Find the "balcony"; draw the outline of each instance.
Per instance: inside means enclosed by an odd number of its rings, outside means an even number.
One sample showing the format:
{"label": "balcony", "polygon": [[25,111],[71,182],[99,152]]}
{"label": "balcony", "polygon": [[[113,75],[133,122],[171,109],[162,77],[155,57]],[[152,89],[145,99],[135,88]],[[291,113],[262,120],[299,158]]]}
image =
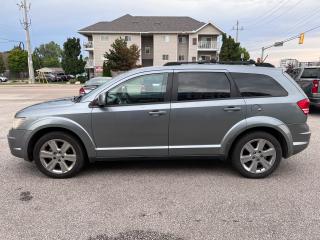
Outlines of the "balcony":
{"label": "balcony", "polygon": [[88,68],[86,69],[90,68],[94,68],[94,63],[93,59],[88,59],[86,63],[85,68]]}
{"label": "balcony", "polygon": [[199,41],[198,44],[198,50],[218,50],[218,43],[215,41]]}
{"label": "balcony", "polygon": [[83,45],[84,50],[93,50],[93,42],[91,41],[87,41],[89,42],[85,42]]}

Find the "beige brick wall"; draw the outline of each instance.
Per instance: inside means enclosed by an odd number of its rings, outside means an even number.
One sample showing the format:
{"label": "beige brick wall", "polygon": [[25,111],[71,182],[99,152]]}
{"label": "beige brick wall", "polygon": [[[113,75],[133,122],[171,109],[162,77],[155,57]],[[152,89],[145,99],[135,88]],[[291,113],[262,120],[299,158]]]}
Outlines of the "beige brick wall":
{"label": "beige brick wall", "polygon": [[[192,34],[189,35],[189,52],[188,61],[192,61],[192,57],[196,57],[198,61],[198,59],[201,52],[200,50],[198,53],[198,45],[199,35],[220,35],[220,33],[218,29],[209,24],[209,25],[205,27],[196,33]],[[193,38],[196,38],[197,40],[197,45],[193,45]],[[217,53],[216,52],[212,52],[212,55],[216,56]],[[216,41],[217,41],[217,37],[214,37],[213,40]]]}
{"label": "beige brick wall", "polygon": [[[125,36],[131,36],[131,41],[128,41],[128,46],[135,44],[141,49],[141,39],[140,34],[93,34],[93,39],[94,55],[93,53],[94,61],[94,66],[102,66],[103,64],[103,56],[107,50],[108,51],[111,47],[111,44],[117,39],[121,37],[123,40]],[[101,39],[101,35],[103,35],[107,36],[107,37],[106,41]],[[140,58],[137,64],[141,64],[141,56]]]}
{"label": "beige brick wall", "polygon": [[[167,62],[177,61],[177,51],[178,41],[177,34],[158,34],[154,34],[154,58],[153,65],[156,66],[160,66],[166,63]],[[169,60],[167,61],[162,59],[163,54],[164,55],[169,55]],[[166,35],[169,37],[169,41],[165,43],[165,37]]]}

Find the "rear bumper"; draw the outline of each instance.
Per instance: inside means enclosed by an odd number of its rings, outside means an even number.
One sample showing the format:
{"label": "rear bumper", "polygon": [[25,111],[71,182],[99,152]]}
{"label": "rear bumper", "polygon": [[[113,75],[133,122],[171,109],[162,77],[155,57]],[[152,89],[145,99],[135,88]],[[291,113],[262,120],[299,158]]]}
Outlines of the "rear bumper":
{"label": "rear bumper", "polygon": [[310,97],[309,99],[311,104],[314,105],[320,105],[320,97]]}
{"label": "rear bumper", "polygon": [[293,152],[292,150],[292,155],[296,154],[302,151],[308,147],[310,141],[311,133],[308,125],[306,124],[308,123],[305,123],[301,124],[293,124],[289,125],[290,130],[292,135],[293,143],[292,141]]}

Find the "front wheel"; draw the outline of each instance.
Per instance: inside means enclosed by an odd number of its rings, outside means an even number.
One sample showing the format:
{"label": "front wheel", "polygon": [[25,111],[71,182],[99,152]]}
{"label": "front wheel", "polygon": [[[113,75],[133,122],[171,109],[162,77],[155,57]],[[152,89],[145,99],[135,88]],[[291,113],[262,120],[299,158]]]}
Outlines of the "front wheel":
{"label": "front wheel", "polygon": [[82,150],[81,144],[72,136],[63,132],[51,132],[43,136],[36,142],[33,153],[34,159],[37,167],[41,172],[50,177],[57,178],[67,178],[72,177],[80,171],[84,164],[84,154]]}
{"label": "front wheel", "polygon": [[240,138],[235,144],[232,154],[232,162],[234,167],[244,176],[250,178],[263,178],[269,175],[276,169],[280,162],[282,158],[282,151],[281,146],[278,140],[272,135],[268,133],[264,132],[252,132]]}

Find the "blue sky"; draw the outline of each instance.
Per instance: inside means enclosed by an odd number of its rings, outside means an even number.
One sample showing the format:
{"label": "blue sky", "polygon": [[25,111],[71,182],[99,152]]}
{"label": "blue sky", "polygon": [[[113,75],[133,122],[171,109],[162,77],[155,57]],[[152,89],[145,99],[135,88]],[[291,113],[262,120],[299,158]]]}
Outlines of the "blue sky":
{"label": "blue sky", "polygon": [[[30,14],[32,19],[31,31],[32,47],[36,47],[42,43],[46,43],[52,40],[62,45],[66,38],[75,36],[82,37],[76,32],[81,28],[92,24],[98,21],[108,21],[128,13],[134,15],[189,16],[205,22],[211,21],[226,32],[234,37],[235,33],[232,29],[238,19],[244,28],[240,33],[240,43],[248,49],[252,57],[256,58],[260,55],[261,47],[297,34],[320,24],[320,0],[194,0],[92,0],[88,1],[78,0],[28,0],[31,4],[31,10]],[[320,28],[306,35],[304,45],[298,45],[298,40],[293,41],[280,48],[273,48],[267,52],[269,61],[277,64],[281,58],[297,58],[303,61],[314,61],[320,59]],[[15,42],[8,42],[7,39],[21,41],[25,41],[25,34],[19,22],[22,17],[17,5],[18,1],[12,0],[2,0],[0,11],[0,51],[10,50]]]}

